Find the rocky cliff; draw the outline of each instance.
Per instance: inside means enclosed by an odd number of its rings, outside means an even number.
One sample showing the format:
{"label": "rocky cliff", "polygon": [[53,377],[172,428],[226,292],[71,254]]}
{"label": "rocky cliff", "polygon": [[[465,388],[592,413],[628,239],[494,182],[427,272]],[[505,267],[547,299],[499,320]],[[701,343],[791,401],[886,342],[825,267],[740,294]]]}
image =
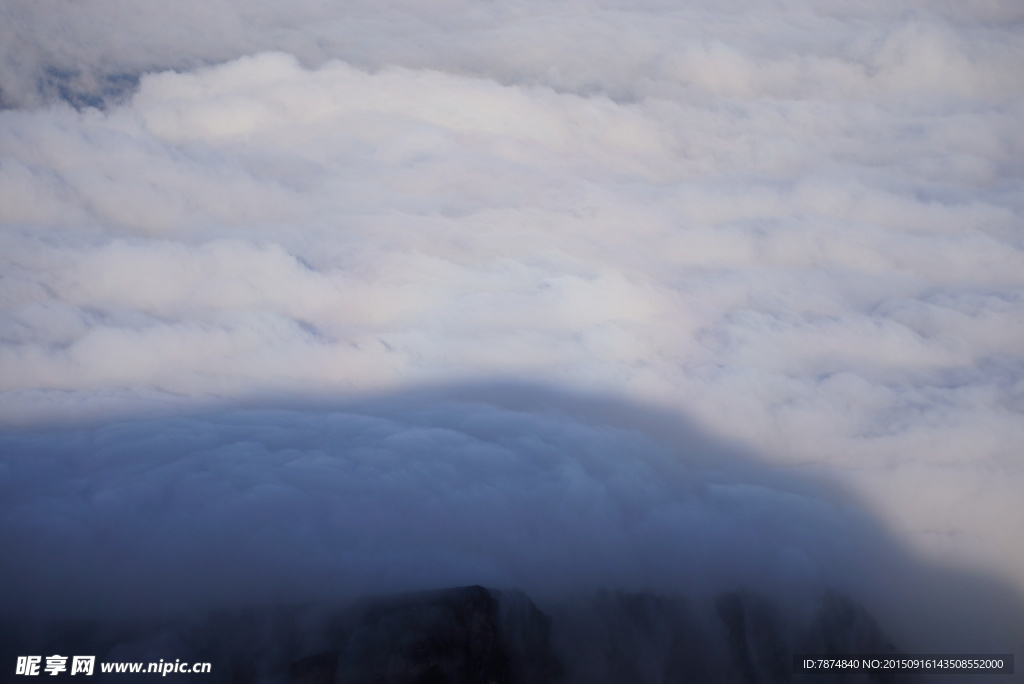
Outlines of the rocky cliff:
{"label": "rocky cliff", "polygon": [[[548,603],[543,610],[522,592],[469,587],[383,596],[343,606],[324,605],[227,612],[184,620],[145,623],[13,621],[3,627],[4,658],[31,653],[90,653],[103,662],[173,660],[210,662],[214,670],[201,681],[231,684],[531,684],[681,684],[691,682],[732,682],[743,684],[834,682],[845,684],[915,682],[915,676],[842,672],[793,674],[792,654],[898,653],[865,609],[850,599],[833,593],[823,596],[811,610],[796,610],[751,592],[728,592],[705,602],[641,592],[606,592]],[[166,680],[196,681],[197,675],[169,675]]]}

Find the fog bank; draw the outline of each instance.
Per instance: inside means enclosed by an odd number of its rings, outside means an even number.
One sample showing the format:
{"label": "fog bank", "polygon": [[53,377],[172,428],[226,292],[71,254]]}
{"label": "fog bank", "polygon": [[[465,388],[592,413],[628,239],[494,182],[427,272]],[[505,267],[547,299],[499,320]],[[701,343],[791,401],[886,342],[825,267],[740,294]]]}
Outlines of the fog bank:
{"label": "fog bank", "polygon": [[[303,578],[312,595],[344,579],[351,590],[479,584],[559,591],[567,584],[761,581],[777,592],[821,578],[855,585],[861,556],[889,572],[872,540],[877,532],[910,564],[980,578],[1024,592],[1024,464],[1024,186],[1024,11],[1016,0],[624,2],[274,2],[0,2],[0,408],[4,534],[18,543],[3,571],[26,587],[25,607],[52,590],[70,605],[97,600],[167,606],[178,600],[268,600]],[[422,426],[402,412],[336,413],[323,407],[492,378],[512,378],[679,415],[750,454],[749,465],[719,477],[715,465],[692,466],[693,448],[659,446],[658,429],[626,431],[532,413],[495,388],[482,400],[503,427],[479,436],[461,422],[489,413],[446,403]],[[124,569],[76,565],[93,598],[54,566],[57,542],[72,549],[108,548]],[[271,547],[283,550],[251,584],[228,579]],[[870,521],[855,554],[836,530]],[[811,495],[789,493],[791,473],[827,488]],[[130,567],[167,589],[167,597],[131,578]],[[967,589],[948,598],[972,603]]]}

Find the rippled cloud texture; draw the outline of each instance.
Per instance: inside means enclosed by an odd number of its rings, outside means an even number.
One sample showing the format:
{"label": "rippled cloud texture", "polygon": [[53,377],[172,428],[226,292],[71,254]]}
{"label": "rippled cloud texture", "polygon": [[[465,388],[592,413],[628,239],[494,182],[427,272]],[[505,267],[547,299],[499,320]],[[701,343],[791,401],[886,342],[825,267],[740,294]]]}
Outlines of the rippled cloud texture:
{"label": "rippled cloud texture", "polygon": [[[286,397],[317,400],[500,377],[618,396],[688,415],[712,432],[756,449],[769,462],[842,485],[914,552],[947,565],[981,570],[1024,590],[1024,462],[1024,77],[1024,10],[1016,0],[934,1],[459,2],[66,2],[0,3],[0,222],[0,418],[12,435],[28,427],[214,409]],[[206,452],[183,445],[182,467],[201,472]],[[24,471],[9,467],[6,486],[27,487]],[[35,439],[10,437],[6,448],[21,452]],[[218,451],[208,468],[235,467]],[[175,431],[155,437],[165,455]]]}

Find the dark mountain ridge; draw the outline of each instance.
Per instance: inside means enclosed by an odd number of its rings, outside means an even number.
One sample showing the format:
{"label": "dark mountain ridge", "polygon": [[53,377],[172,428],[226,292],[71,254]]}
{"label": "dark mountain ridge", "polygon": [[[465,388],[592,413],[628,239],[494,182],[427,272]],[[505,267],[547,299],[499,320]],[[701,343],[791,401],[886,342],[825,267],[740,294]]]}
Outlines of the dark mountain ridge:
{"label": "dark mountain ridge", "polygon": [[[826,674],[793,674],[793,653],[848,654],[898,654],[869,613],[852,599],[835,593],[823,595],[810,611],[788,608],[754,592],[740,591],[719,594],[707,607],[688,599],[645,592],[609,591],[550,603],[543,611],[525,593],[468,586],[456,588],[381,596],[345,606],[311,605],[300,607],[238,610],[180,620],[148,623],[126,622],[9,623],[4,629],[5,650],[25,654],[95,654],[98,662],[174,660],[212,663],[212,672],[201,675],[169,674],[170,680],[251,684],[273,682],[295,684],[521,684],[736,682],[746,684],[798,682],[914,682],[914,675],[891,673],[870,674],[832,671]],[[125,681],[123,674],[107,674],[107,678]]]}

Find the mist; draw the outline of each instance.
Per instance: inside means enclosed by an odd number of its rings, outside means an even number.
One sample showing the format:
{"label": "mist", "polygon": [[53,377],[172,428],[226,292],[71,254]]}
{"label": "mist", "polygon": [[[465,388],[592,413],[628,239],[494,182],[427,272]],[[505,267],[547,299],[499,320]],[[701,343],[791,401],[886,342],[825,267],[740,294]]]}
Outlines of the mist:
{"label": "mist", "polygon": [[307,404],[102,423],[8,434],[1,443],[6,456],[1,541],[18,552],[4,561],[0,581],[16,590],[5,601],[5,617],[33,621],[171,619],[226,611],[306,604],[344,605],[367,597],[476,584],[524,592],[548,611],[608,591],[651,592],[704,604],[738,589],[768,597],[796,615],[809,612],[825,593],[840,593],[867,607],[889,633],[920,648],[1013,648],[1022,608],[1010,588],[932,566],[912,554],[854,498],[805,469],[779,471],[760,462],[758,455],[709,435],[674,416],[643,407],[514,383],[490,383],[429,389],[332,406]]}
{"label": "mist", "polygon": [[123,616],[325,599],[475,584],[526,591],[539,602],[607,588],[705,596],[745,586],[794,606],[830,589],[860,600],[902,643],[1020,652],[1024,509],[1024,231],[1024,10],[1012,0],[617,2],[232,2],[39,2],[0,2],[0,530],[8,614]]}

